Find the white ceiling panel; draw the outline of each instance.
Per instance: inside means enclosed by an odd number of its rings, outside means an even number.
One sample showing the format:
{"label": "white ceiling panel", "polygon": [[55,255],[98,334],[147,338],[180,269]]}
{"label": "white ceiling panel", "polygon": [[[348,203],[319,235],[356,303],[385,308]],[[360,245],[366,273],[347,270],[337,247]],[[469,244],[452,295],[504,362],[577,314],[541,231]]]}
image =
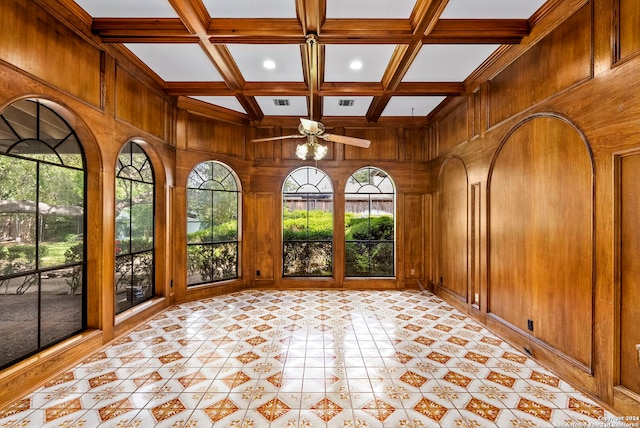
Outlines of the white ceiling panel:
{"label": "white ceiling panel", "polygon": [[192,96],[191,98],[195,99],[214,105],[236,111],[242,113],[246,113],[246,111],[239,102],[236,97],[228,96]]}
{"label": "white ceiling panel", "polygon": [[499,45],[424,45],[402,80],[408,82],[423,82],[427,81],[444,82],[462,82],[495,51]]}
{"label": "white ceiling panel", "polygon": [[93,17],[130,18],[141,18],[145,17],[162,18],[174,18],[178,16],[167,0],[75,0],[75,2]]}
{"label": "white ceiling panel", "polygon": [[[381,81],[389,61],[395,49],[396,45],[327,45],[325,49],[325,72],[324,77],[326,82],[379,82]],[[349,65],[355,60],[362,62],[362,68],[358,70],[352,70]]]}
{"label": "white ceiling panel", "polygon": [[[301,96],[280,97],[260,96],[255,97],[255,98],[265,115],[282,116],[300,116],[305,117],[308,115],[307,106],[307,97]],[[278,105],[283,104],[283,100],[288,100],[288,105]]]}
{"label": "white ceiling panel", "polygon": [[[325,96],[323,99],[323,115],[328,116],[364,116],[367,112],[373,98],[372,96],[342,96],[338,97],[334,96]],[[346,104],[353,104],[351,105],[344,105]]]}
{"label": "white ceiling panel", "polygon": [[382,114],[383,117],[397,116],[412,117],[422,117],[427,115],[446,98],[442,96],[393,96],[390,100]]}
{"label": "white ceiling panel", "polygon": [[223,81],[219,73],[200,46],[196,44],[147,44],[127,43],[125,46],[165,81]]}
{"label": "white ceiling panel", "polygon": [[[246,81],[251,82],[259,81],[300,82],[304,81],[304,77],[302,67],[301,51],[299,45],[256,45],[235,44],[227,46]],[[272,60],[275,64],[275,68],[270,70],[265,68],[262,64],[267,60]]]}
{"label": "white ceiling panel", "polygon": [[382,19],[386,18],[403,19],[408,19],[412,13],[416,0],[327,0],[327,18],[331,19],[334,18]]}
{"label": "white ceiling panel", "polygon": [[441,17],[448,19],[527,19],[544,4],[547,0],[449,0],[446,8]]}
{"label": "white ceiling panel", "polygon": [[295,18],[296,14],[295,1],[291,0],[204,0],[203,2],[209,13],[212,18]]}

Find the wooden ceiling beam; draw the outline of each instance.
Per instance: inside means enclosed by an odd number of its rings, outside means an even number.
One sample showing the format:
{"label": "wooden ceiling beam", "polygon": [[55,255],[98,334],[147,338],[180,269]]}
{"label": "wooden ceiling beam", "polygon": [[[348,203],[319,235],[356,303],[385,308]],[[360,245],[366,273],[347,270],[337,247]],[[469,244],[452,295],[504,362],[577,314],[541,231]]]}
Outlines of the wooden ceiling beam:
{"label": "wooden ceiling beam", "polygon": [[321,33],[326,17],[326,0],[296,0],[296,12],[298,20],[301,25],[303,35],[314,34],[318,35]]}
{"label": "wooden ceiling beam", "polygon": [[[304,44],[305,39],[304,25],[295,19],[250,19],[220,18],[211,20],[205,32],[211,44]],[[438,21],[431,32],[422,37],[422,44],[449,43],[482,44],[517,44],[530,33],[528,20],[495,20],[447,19]],[[151,19],[147,18],[95,18],[91,29],[107,43],[137,42],[142,43],[196,43],[199,39],[198,35],[191,33],[180,18]],[[414,38],[413,30],[407,20],[393,19],[372,20],[368,19],[334,19],[326,20],[318,40],[323,44],[410,44]]]}
{"label": "wooden ceiling beam", "polygon": [[[211,18],[206,8],[201,0],[169,0],[170,4],[175,10],[178,15],[185,26],[191,33],[199,38],[199,43],[220,73],[230,90],[235,91],[240,91],[244,85],[245,81],[240,71],[228,50],[225,46],[211,44],[208,39],[209,35],[208,33],[211,22]],[[248,97],[240,94],[236,97],[252,120],[261,120],[264,116],[257,102],[253,97]]]}
{"label": "wooden ceiling beam", "polygon": [[430,33],[436,25],[440,16],[446,7],[448,0],[418,0],[411,17],[411,21],[414,29],[411,41],[408,45],[397,47],[394,53],[382,80],[385,90],[384,95],[374,98],[367,112],[366,117],[369,122],[376,122],[380,117],[395,91],[401,83],[404,76],[422,47],[422,40],[424,36]]}
{"label": "wooden ceiling beam", "polygon": [[[167,94],[175,96],[203,95],[216,96],[237,96],[241,93],[248,97],[265,96],[309,96],[309,90],[305,82],[247,82],[241,91],[231,90],[225,82],[166,82],[163,87]],[[465,89],[463,82],[403,82],[397,88],[395,94],[406,96],[455,96],[464,93]],[[318,90],[318,96],[343,96],[347,97],[364,96],[383,96],[386,89],[378,82],[324,82]]]}
{"label": "wooden ceiling beam", "polygon": [[422,44],[446,44],[450,43],[471,44],[517,44],[521,42],[524,37],[528,36],[530,32],[529,20],[520,19],[482,20],[474,19],[440,19],[431,31],[423,37]]}
{"label": "wooden ceiling beam", "polygon": [[209,96],[236,96],[237,92],[230,89],[225,82],[166,82],[163,86],[164,91],[169,95],[176,96],[204,95]]}
{"label": "wooden ceiling beam", "polygon": [[148,43],[163,41],[168,38],[178,40],[183,38],[187,40],[198,41],[197,37],[188,30],[180,19],[176,18],[148,19],[150,18],[94,18],[92,26],[92,31],[100,36],[105,43],[118,43],[125,39],[126,42],[137,41]]}
{"label": "wooden ceiling beam", "polygon": [[252,19],[226,18],[222,19],[212,19],[208,31],[209,41],[214,44],[242,43],[245,44],[304,44],[305,40],[303,27],[298,19]]}

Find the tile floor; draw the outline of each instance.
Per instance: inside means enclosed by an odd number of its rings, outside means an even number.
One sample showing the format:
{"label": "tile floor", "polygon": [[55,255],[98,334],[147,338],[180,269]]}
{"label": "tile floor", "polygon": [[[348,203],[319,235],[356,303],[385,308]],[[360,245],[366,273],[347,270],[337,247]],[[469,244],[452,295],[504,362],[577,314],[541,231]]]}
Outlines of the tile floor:
{"label": "tile floor", "polygon": [[535,362],[435,296],[418,291],[293,291],[247,291],[173,306],[27,396],[0,411],[0,427],[206,427],[253,428],[480,427],[535,427],[604,426],[601,421],[612,415]]}

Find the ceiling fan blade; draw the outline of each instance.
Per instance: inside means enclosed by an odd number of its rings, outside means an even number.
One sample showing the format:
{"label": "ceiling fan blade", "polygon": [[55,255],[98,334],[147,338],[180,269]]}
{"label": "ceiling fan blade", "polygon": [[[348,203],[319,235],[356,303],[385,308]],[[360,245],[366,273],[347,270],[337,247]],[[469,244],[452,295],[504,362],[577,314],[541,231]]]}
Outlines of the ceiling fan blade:
{"label": "ceiling fan blade", "polygon": [[300,118],[301,123],[304,129],[308,132],[312,134],[317,134],[319,129],[318,122],[311,120]]}
{"label": "ceiling fan blade", "polygon": [[298,134],[294,135],[289,135],[276,137],[272,137],[257,139],[253,139],[250,141],[255,142],[262,142],[278,140],[289,139],[297,139],[306,138],[306,136]]}
{"label": "ceiling fan blade", "polygon": [[368,148],[372,142],[369,140],[363,139],[333,134],[324,134],[319,137],[325,140],[343,144],[355,146],[363,148]]}

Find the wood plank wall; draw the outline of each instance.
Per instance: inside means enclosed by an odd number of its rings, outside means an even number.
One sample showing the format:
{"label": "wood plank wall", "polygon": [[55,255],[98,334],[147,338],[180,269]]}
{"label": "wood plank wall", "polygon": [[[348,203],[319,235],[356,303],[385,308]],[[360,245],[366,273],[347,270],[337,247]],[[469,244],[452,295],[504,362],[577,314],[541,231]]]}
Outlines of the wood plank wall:
{"label": "wood plank wall", "polygon": [[[583,389],[626,415],[640,415],[640,364],[635,344],[640,344],[638,249],[640,234],[637,181],[640,174],[640,79],[640,4],[633,0],[604,0],[563,5],[572,12],[561,23],[546,28],[544,17],[531,35],[532,45],[512,62],[491,64],[484,75],[469,82],[469,95],[448,101],[431,119],[427,129],[430,177],[435,224],[434,274],[430,279],[432,287],[447,300],[484,323]],[[440,280],[443,275],[455,278],[458,284]],[[469,257],[466,264],[459,259]]]}

